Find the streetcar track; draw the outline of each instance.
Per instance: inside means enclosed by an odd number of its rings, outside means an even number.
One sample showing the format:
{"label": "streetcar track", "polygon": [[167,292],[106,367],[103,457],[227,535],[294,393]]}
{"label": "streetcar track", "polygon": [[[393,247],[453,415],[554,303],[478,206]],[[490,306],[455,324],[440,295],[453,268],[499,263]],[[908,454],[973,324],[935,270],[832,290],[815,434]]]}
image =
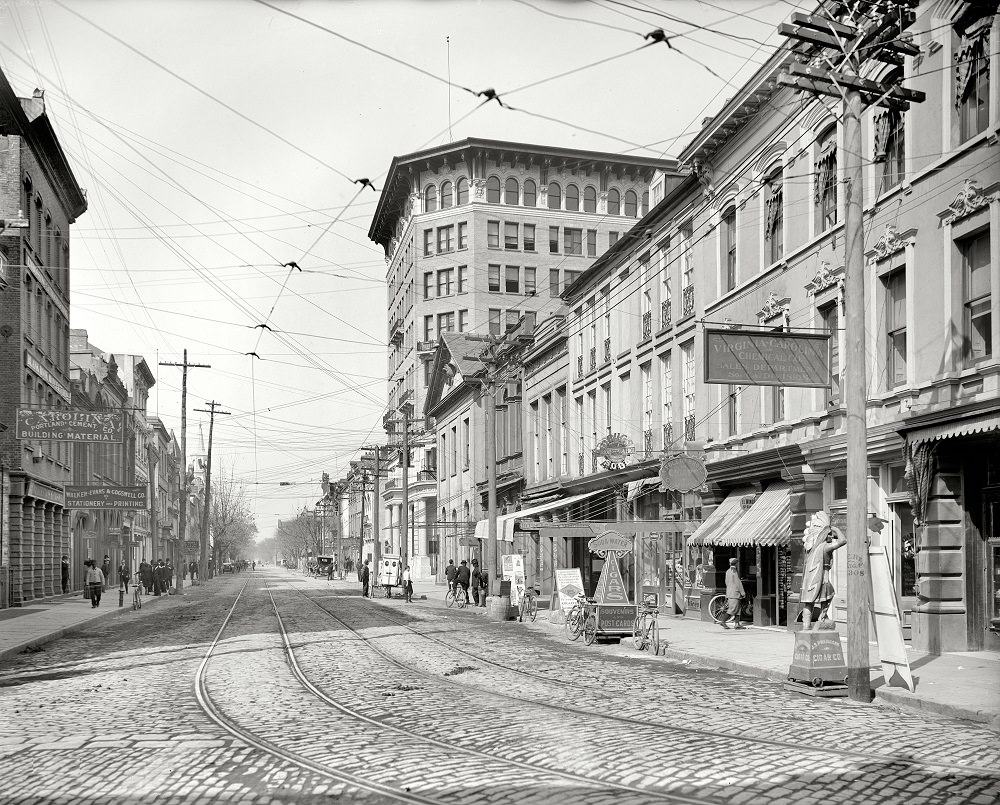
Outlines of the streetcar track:
{"label": "streetcar track", "polygon": [[[935,760],[919,760],[907,755],[879,753],[841,748],[827,750],[821,747],[814,747],[804,750],[801,742],[783,741],[718,730],[653,723],[636,718],[594,711],[506,693],[474,688],[479,693],[573,714],[602,719],[625,725],[656,729],[670,733],[706,737],[713,739],[724,738],[754,745],[840,758],[849,757],[869,762],[874,759],[913,768],[938,768],[995,777],[1000,776],[996,769]],[[303,596],[379,655],[402,670],[467,690],[471,687],[452,678],[442,679],[439,675],[405,663],[373,643],[394,635],[381,635],[376,638],[368,638],[324,606],[314,597],[301,590],[288,587]],[[555,683],[590,692],[590,687],[570,681],[558,680],[528,671],[504,665],[430,635],[391,617],[385,617],[388,621],[412,634],[443,646],[449,650],[467,656],[478,662],[551,685]],[[386,613],[387,607],[381,606],[382,613]]]}

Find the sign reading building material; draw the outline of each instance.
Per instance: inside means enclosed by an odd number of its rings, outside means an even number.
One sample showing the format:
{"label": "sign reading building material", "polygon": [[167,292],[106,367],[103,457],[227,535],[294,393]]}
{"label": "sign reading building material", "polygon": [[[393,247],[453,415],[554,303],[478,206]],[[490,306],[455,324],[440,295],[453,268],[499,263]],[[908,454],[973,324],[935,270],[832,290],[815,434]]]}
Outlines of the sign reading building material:
{"label": "sign reading building material", "polygon": [[80,411],[33,408],[18,408],[16,421],[17,439],[121,444],[123,440],[123,415],[121,411]]}
{"label": "sign reading building material", "polygon": [[81,486],[71,485],[65,487],[65,504],[67,508],[80,509],[127,510],[143,510],[148,508],[147,486],[129,486],[125,487],[105,486]]}
{"label": "sign reading building material", "polygon": [[705,328],[704,379],[706,383],[720,384],[801,387],[828,387],[830,383],[830,334],[762,332]]}

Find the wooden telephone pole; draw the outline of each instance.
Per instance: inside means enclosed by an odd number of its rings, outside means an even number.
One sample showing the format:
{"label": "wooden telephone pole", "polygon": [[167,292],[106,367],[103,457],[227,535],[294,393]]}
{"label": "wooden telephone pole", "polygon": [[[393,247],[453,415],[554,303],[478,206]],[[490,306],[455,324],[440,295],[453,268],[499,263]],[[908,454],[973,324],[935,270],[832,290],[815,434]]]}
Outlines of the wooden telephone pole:
{"label": "wooden telephone pole", "polygon": [[[181,436],[181,466],[178,539],[181,545],[180,556],[185,557],[184,544],[186,540],[187,508],[188,487],[187,478],[186,447],[186,415],[187,373],[189,368],[212,368],[206,364],[192,364],[187,362],[187,349],[183,349],[183,363],[169,362],[159,362],[161,366],[182,367]],[[176,589],[178,594],[182,594],[184,569],[180,568],[176,578]],[[203,564],[199,569],[199,580],[206,569]]]}
{"label": "wooden telephone pole", "polygon": [[866,106],[879,105],[903,111],[913,102],[923,102],[925,93],[905,89],[893,83],[865,79],[860,74],[874,61],[902,67],[906,55],[916,55],[920,51],[903,36],[903,30],[913,23],[915,0],[889,2],[829,3],[820,15],[792,14],[791,23],[779,25],[779,33],[795,41],[790,50],[801,60],[790,64],[788,73],[779,77],[780,84],[841,100],[844,138],[842,182],[846,197],[844,225],[845,253],[845,326],[848,334],[844,366],[847,467],[847,646],[848,694],[855,701],[870,702],[872,698],[869,665],[869,624],[872,592],[868,552],[868,478],[866,413],[867,403],[866,373],[862,147],[861,116]]}
{"label": "wooden telephone pole", "polygon": [[206,409],[193,409],[197,411],[210,413],[210,423],[207,456],[204,505],[202,516],[202,526],[200,572],[205,572],[208,567],[209,554],[208,550],[209,544],[209,529],[211,498],[211,479],[214,418],[215,414],[230,415],[230,412],[215,410],[221,403],[213,401],[204,403],[210,408]]}

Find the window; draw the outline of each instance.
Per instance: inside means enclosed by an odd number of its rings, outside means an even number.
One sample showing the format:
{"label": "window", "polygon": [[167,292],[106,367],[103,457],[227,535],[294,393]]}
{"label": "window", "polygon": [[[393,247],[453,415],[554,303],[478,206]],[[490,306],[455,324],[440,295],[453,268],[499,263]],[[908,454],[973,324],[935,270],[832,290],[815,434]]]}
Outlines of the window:
{"label": "window", "polygon": [[530,207],[535,207],[537,203],[537,198],[536,185],[534,181],[530,179],[524,181],[523,190],[523,206]]}
{"label": "window", "polygon": [[815,197],[816,233],[823,232],[837,223],[838,208],[838,177],[836,127],[832,125],[818,140],[818,156],[815,167]]}
{"label": "window", "polygon": [[523,233],[523,249],[526,251],[535,251],[535,225],[526,223],[522,225]]}
{"label": "window", "polygon": [[508,293],[520,293],[520,271],[518,266],[507,265],[505,268],[505,281],[504,290]]}
{"label": "window", "polygon": [[425,188],[424,195],[424,212],[433,212],[437,210],[437,188],[433,185],[429,185]]}
{"label": "window", "polygon": [[517,328],[521,317],[520,311],[515,309],[506,310],[506,325],[505,330],[508,331],[513,330]]}
{"label": "window", "polygon": [[519,246],[519,227],[517,222],[504,222],[504,246],[506,250],[517,250]]}
{"label": "window", "polygon": [[488,292],[500,292],[501,288],[500,281],[500,264],[488,264]]}
{"label": "window", "polygon": [[[456,425],[451,427],[450,431],[451,441],[450,463],[451,469],[451,475],[457,474],[458,468],[458,426]],[[457,511],[453,509],[452,516],[452,520],[457,522]]]}
{"label": "window", "polygon": [[447,180],[441,184],[441,208],[445,209],[453,207],[453,187],[452,182]]}
{"label": "window", "polygon": [[560,474],[568,474],[569,470],[569,420],[568,401],[566,387],[561,387],[556,391],[559,409],[559,440],[561,455],[560,467],[559,470]]}
{"label": "window", "polygon": [[492,176],[487,179],[486,190],[487,202],[491,204],[500,204],[500,182],[499,178],[495,176]]}
{"label": "window", "polygon": [[437,297],[450,296],[453,292],[453,269],[442,269],[437,272]]}
{"label": "window", "polygon": [[734,205],[723,214],[721,231],[724,267],[724,291],[731,291],[737,286],[737,268],[736,264],[737,254],[736,209]]}
{"label": "window", "polygon": [[487,244],[489,249],[500,249],[500,221],[487,221]]}
{"label": "window", "polygon": [[460,310],[458,317],[458,332],[465,332],[469,330],[469,311],[467,310]]}
{"label": "window", "polygon": [[547,207],[550,209],[561,209],[561,203],[562,199],[561,192],[561,188],[559,184],[555,182],[550,182],[548,185],[547,200]]}
{"label": "window", "polygon": [[783,232],[783,189],[782,174],[780,170],[765,180],[765,215],[764,238],[767,244],[767,258],[769,264],[776,262],[782,258],[784,249]]}
{"label": "window", "polygon": [[668,351],[660,357],[661,398],[663,435],[663,446],[664,451],[670,447],[672,440],[672,393],[673,389],[672,366],[672,354]]}
{"label": "window", "polygon": [[990,236],[988,231],[958,244],[962,254],[963,272],[964,325],[965,335],[964,341],[965,363],[970,365],[992,357],[992,346],[991,333],[992,323],[990,263]]}
{"label": "window", "polygon": [[[554,457],[553,452],[554,448],[553,415],[552,396],[548,395],[542,398],[542,406],[544,410],[545,444],[546,467],[545,478],[552,477],[553,473]],[[537,437],[538,429],[537,425],[535,429],[536,437],[535,447],[536,465],[540,467],[540,452]],[[536,402],[533,413],[538,418],[538,405]]]}
{"label": "window", "polygon": [[447,253],[453,251],[453,243],[454,225],[450,225],[437,228],[437,253]]}
{"label": "window", "polygon": [[580,271],[565,270],[564,275],[564,290],[574,283],[580,275]]}
{"label": "window", "polygon": [[610,215],[620,215],[620,192],[616,189],[613,188],[608,190],[607,213]]}
{"label": "window", "polygon": [[956,95],[959,120],[960,140],[963,142],[986,130],[989,120],[989,34],[992,23],[992,16],[981,18],[972,24],[962,37],[960,48],[955,54]]}
{"label": "window", "polygon": [[651,438],[653,426],[653,399],[651,362],[641,364],[640,371],[643,404],[642,427],[645,442],[644,452],[652,452],[652,443]]}
{"label": "window", "polygon": [[433,255],[433,236],[434,234],[432,229],[424,230],[423,256],[427,257]]}
{"label": "window", "polygon": [[574,184],[569,184],[566,189],[566,196],[565,209],[569,211],[579,211],[579,204],[580,200],[578,187]]}
{"label": "window", "polygon": [[624,215],[633,218],[638,217],[638,201],[636,193],[630,190],[625,193],[624,200]]}
{"label": "window", "polygon": [[616,231],[609,231],[609,248],[615,245],[618,241],[620,237],[620,233]]}
{"label": "window", "polygon": [[648,190],[642,192],[640,204],[640,215],[644,216],[648,213],[649,209],[649,194]]}
{"label": "window", "polygon": [[587,230],[587,257],[596,257],[597,245],[597,230]]}
{"label": "window", "polygon": [[424,288],[423,292],[425,301],[426,300],[433,298],[434,276],[433,272],[426,272],[424,275]]}
{"label": "window", "polygon": [[772,423],[777,423],[783,421],[785,417],[785,387],[773,386],[771,389],[771,401]]}
{"label": "window", "polygon": [[891,389],[907,383],[906,348],[907,335],[905,270],[897,270],[885,278],[886,322],[886,388]]}
{"label": "window", "polygon": [[459,222],[457,226],[457,248],[462,251],[468,247],[468,226],[467,222]]}
{"label": "window", "polygon": [[683,437],[685,441],[693,441],[695,437],[695,357],[694,341],[690,340],[681,345],[682,375],[682,400],[683,406],[682,410],[684,430]]}
{"label": "window", "polygon": [[[470,419],[465,419],[462,423],[463,450],[462,465],[463,470],[469,470],[471,463],[471,456]],[[468,515],[466,511],[466,519],[468,519]],[[469,507],[466,502],[466,507]]]}
{"label": "window", "polygon": [[602,403],[604,418],[604,428],[606,435],[612,434],[612,411],[611,384],[610,382],[601,386],[602,396]]}
{"label": "window", "polygon": [[527,295],[534,295],[536,292],[536,269],[533,267],[526,267],[524,270],[524,293]]}
{"label": "window", "polygon": [[874,120],[874,161],[878,164],[879,182],[877,193],[882,193],[896,186],[903,180],[905,173],[904,119],[901,110],[890,109],[878,113]]}
{"label": "window", "polygon": [[596,190],[593,186],[589,185],[584,188],[583,205],[584,212],[595,213],[597,208],[597,194]]}
{"label": "window", "polygon": [[500,335],[500,323],[501,313],[500,309],[495,309],[491,308],[488,312],[489,324],[489,333],[492,335]]}
{"label": "window", "polygon": [[469,197],[468,194],[468,180],[464,177],[460,177],[456,183],[456,205],[461,206],[468,204]]}
{"label": "window", "polygon": [[838,302],[835,301],[819,309],[819,315],[824,327],[830,332],[831,338],[830,343],[831,347],[830,362],[830,384],[828,404],[838,403],[840,399],[839,341],[839,311]]}
{"label": "window", "polygon": [[558,297],[560,293],[560,288],[559,283],[560,277],[560,273],[558,269],[549,269],[549,297]]}
{"label": "window", "polygon": [[738,399],[741,387],[733,385],[728,385],[726,399],[727,434],[734,437],[738,432],[739,427],[738,416]]}
{"label": "window", "polygon": [[438,330],[439,334],[443,334],[447,332],[453,332],[455,329],[455,316],[454,312],[448,312],[446,313],[438,314]]}
{"label": "window", "polygon": [[551,254],[559,254],[559,226],[549,226],[549,250]]}
{"label": "window", "polygon": [[564,253],[568,255],[583,255],[582,244],[582,237],[583,233],[581,229],[576,229],[566,228],[564,231]]}
{"label": "window", "polygon": [[433,341],[435,339],[434,320],[434,315],[426,315],[424,318],[424,336],[423,340],[427,342]]}
{"label": "window", "polygon": [[468,285],[468,266],[463,265],[458,267],[457,282],[457,293],[461,294],[465,293],[469,290]]}
{"label": "window", "polygon": [[517,206],[519,202],[519,186],[516,178],[511,177],[507,179],[505,183],[504,202],[507,205]]}

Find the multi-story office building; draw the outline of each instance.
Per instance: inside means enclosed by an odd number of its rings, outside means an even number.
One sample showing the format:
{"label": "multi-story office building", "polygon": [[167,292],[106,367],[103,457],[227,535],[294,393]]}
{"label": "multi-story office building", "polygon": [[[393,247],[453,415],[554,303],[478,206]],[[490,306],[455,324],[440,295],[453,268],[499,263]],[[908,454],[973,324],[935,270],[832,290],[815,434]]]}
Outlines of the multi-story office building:
{"label": "multi-story office building", "polygon": [[4,75],[0,73],[0,223],[0,271],[6,287],[0,293],[0,420],[0,462],[8,471],[8,494],[0,502],[6,509],[0,541],[0,607],[15,606],[60,592],[61,556],[70,552],[70,516],[65,507],[64,488],[72,476],[72,443],[18,439],[15,425],[17,408],[28,407],[67,410],[71,403],[69,355],[70,300],[70,226],[87,210],[87,202],[45,112],[44,94],[38,89],[31,98],[18,98]]}
{"label": "multi-story office building", "polygon": [[[402,404],[411,404],[411,421],[422,423],[434,351],[442,334],[452,332],[471,335],[500,334],[524,317],[531,323],[557,310],[560,295],[604,251],[648,211],[650,187],[655,174],[664,177],[661,189],[679,181],[674,161],[472,138],[392,159],[368,237],[384,248],[387,260],[389,337],[388,396],[391,420]],[[434,499],[440,491],[430,478],[439,456],[439,435],[429,427],[414,436],[416,466],[411,466],[415,515],[426,519],[408,539],[418,575],[432,574],[439,568],[429,549],[440,545],[427,515],[441,508]],[[481,507],[470,498],[470,520],[482,516]],[[385,522],[399,522],[400,517],[390,511]]]}

